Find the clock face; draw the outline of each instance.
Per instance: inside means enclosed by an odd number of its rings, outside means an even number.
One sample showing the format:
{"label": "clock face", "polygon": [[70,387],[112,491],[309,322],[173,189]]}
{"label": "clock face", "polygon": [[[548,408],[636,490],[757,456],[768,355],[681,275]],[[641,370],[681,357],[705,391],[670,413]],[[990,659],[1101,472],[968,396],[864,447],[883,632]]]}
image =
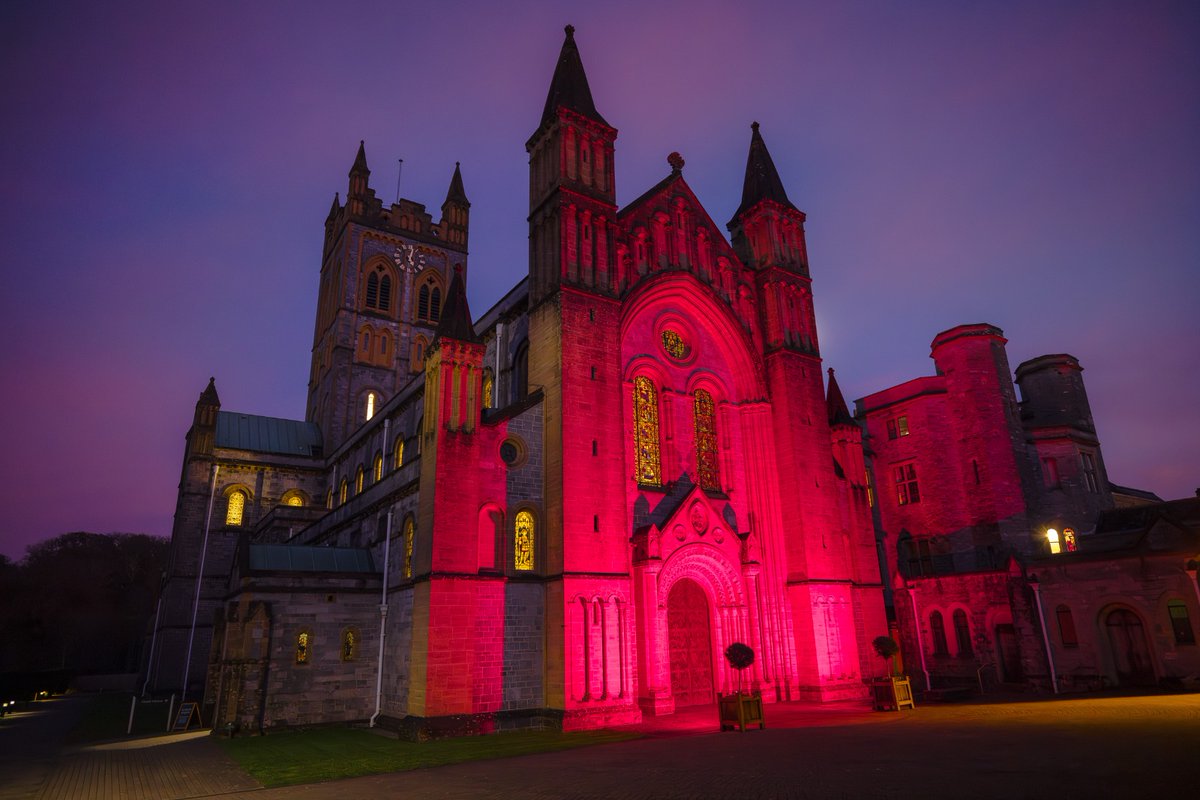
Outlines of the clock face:
{"label": "clock face", "polygon": [[410,244],[401,244],[395,250],[393,256],[394,261],[398,266],[407,271],[417,271],[423,269],[426,265],[426,257],[425,253],[414,245]]}

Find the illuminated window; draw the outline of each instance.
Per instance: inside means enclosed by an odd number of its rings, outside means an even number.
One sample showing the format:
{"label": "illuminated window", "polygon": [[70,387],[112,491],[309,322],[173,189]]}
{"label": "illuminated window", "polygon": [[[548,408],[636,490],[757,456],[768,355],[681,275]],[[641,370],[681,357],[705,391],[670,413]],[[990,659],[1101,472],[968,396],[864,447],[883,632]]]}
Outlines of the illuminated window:
{"label": "illuminated window", "polygon": [[720,482],[714,401],[710,393],[702,389],[697,389],[694,398],[694,420],[697,461],[698,482],[703,489],[720,491]]}
{"label": "illuminated window", "polygon": [[339,504],[343,504],[346,502],[348,495],[348,481],[344,479],[340,482],[339,493]]}
{"label": "illuminated window", "polygon": [[1062,533],[1064,547],[1067,552],[1077,552],[1077,546],[1076,535],[1073,529],[1065,527]]}
{"label": "illuminated window", "polygon": [[873,508],[875,504],[874,497],[874,490],[871,472],[868,468],[865,472],[865,484],[868,506]]}
{"label": "illuminated window", "polygon": [[527,510],[522,510],[516,514],[514,525],[514,568],[518,570],[532,570],[534,566],[535,524],[533,514]]}
{"label": "illuminated window", "polygon": [[1062,546],[1059,533],[1056,529],[1051,528],[1047,530],[1045,535],[1050,554],[1058,554],[1062,552]]}
{"label": "illuminated window", "polygon": [[240,526],[243,522],[244,511],[246,495],[243,491],[238,490],[229,494],[227,501],[227,510],[225,522],[226,526]]}
{"label": "illuminated window", "polygon": [[897,493],[898,505],[904,505],[920,502],[919,486],[915,472],[915,464],[911,463],[895,466],[894,473]]}
{"label": "illuminated window", "polygon": [[287,506],[296,507],[300,507],[304,505],[304,496],[299,490],[290,490],[282,496],[282,503]]}
{"label": "illuminated window", "polygon": [[403,434],[395,439],[394,450],[394,469],[398,469],[403,465],[404,449],[404,443]]}
{"label": "illuminated window", "polygon": [[378,482],[382,479],[383,471],[383,457],[381,453],[377,453],[373,462],[373,482]]}
{"label": "illuminated window", "polygon": [[943,656],[948,655],[948,647],[943,617],[940,611],[933,611],[930,616],[930,626],[933,649],[933,654]]}
{"label": "illuminated window", "polygon": [[894,439],[901,437],[908,436],[910,431],[908,425],[907,416],[899,416],[901,417],[887,420],[888,439]]}
{"label": "illuminated window", "polygon": [[1090,493],[1098,493],[1097,467],[1094,455],[1089,453],[1083,452],[1081,456],[1085,486]]}
{"label": "illuminated window", "polygon": [[362,466],[359,466],[356,472],[355,481],[355,495],[361,494],[364,484],[364,470]]}
{"label": "illuminated window", "polygon": [[311,634],[307,631],[302,631],[297,635],[296,642],[295,660],[297,664],[305,664],[309,663],[311,653],[310,642]]}
{"label": "illuminated window", "polygon": [[494,396],[494,379],[490,371],[485,371],[482,385],[483,405],[482,407],[486,409],[493,408]]}
{"label": "illuminated window", "polygon": [[954,611],[952,618],[956,637],[957,653],[959,657],[968,657],[973,655],[973,650],[968,620],[965,610],[959,609]]}
{"label": "illuminated window", "polygon": [[404,554],[403,559],[402,576],[405,578],[412,578],[412,572],[414,527],[413,519],[410,516],[406,521],[404,526],[403,533]]}
{"label": "illuminated window", "polygon": [[366,399],[365,420],[369,420],[373,417],[375,412],[376,396],[375,392],[368,392]]}
{"label": "illuminated window", "polygon": [[357,648],[358,640],[356,632],[352,628],[343,629],[341,640],[341,660],[346,662],[355,660],[357,653]]}
{"label": "illuminated window", "polygon": [[640,484],[656,486],[661,486],[659,428],[657,392],[651,380],[644,376],[637,376],[634,382],[634,408],[636,479]]}
{"label": "illuminated window", "polygon": [[1056,609],[1056,616],[1060,632],[1060,637],[1063,647],[1068,648],[1074,648],[1078,647],[1078,639],[1072,613],[1069,607],[1065,605],[1059,605]]}
{"label": "illuminated window", "polygon": [[668,356],[676,360],[684,360],[689,356],[691,351],[690,346],[677,331],[668,328],[663,330],[661,334],[661,338],[663,347]]}
{"label": "illuminated window", "polygon": [[326,509],[333,509],[333,490],[334,489],[330,488],[327,493],[326,504]]}
{"label": "illuminated window", "polygon": [[1191,625],[1186,605],[1181,601],[1176,600],[1168,602],[1168,611],[1176,644],[1188,644],[1193,646],[1196,642],[1194,632]]}

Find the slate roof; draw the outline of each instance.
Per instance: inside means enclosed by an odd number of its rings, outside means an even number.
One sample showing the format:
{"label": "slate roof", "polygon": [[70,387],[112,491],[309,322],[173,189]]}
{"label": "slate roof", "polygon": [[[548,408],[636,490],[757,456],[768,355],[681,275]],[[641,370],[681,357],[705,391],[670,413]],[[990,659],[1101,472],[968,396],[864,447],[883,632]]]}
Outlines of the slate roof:
{"label": "slate roof", "polygon": [[759,124],[755,121],[752,125],[752,135],[743,187],[742,201],[733,218],[735,220],[754,205],[764,200],[772,200],[795,210],[795,206],[789,201],[779,175],[759,130]]}
{"label": "slate roof", "polygon": [[256,570],[312,572],[376,573],[370,551],[365,549],[268,544],[249,544],[248,549],[249,569]]}
{"label": "slate roof", "polygon": [[847,405],[834,375],[834,369],[828,368],[829,382],[827,396],[827,411],[829,424],[833,426],[845,424],[854,425],[854,421],[848,410]]}
{"label": "slate roof", "polygon": [[480,342],[474,331],[465,290],[465,285],[460,272],[456,270],[454,274],[436,332],[437,339],[444,337],[466,342]]}
{"label": "slate roof", "polygon": [[311,457],[321,455],[322,437],[317,423],[222,411],[217,414],[215,443],[217,447],[255,452]]}
{"label": "slate roof", "polygon": [[574,26],[568,25],[565,29],[566,37],[562,47],[552,80],[541,120],[543,125],[555,118],[557,108],[561,106],[610,127],[596,109],[574,37]]}
{"label": "slate roof", "polygon": [[443,205],[453,202],[469,207],[470,204],[465,193],[460,167],[460,163],[456,162],[455,168],[445,201]]}

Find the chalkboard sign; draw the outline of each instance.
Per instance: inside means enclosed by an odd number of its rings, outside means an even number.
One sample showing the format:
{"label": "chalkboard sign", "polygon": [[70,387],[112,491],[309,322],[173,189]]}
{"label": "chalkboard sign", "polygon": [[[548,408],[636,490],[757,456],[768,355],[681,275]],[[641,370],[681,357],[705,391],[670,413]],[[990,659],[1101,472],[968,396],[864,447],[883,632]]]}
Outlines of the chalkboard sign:
{"label": "chalkboard sign", "polygon": [[173,727],[173,731],[186,731],[190,726],[194,720],[200,726],[198,704],[194,702],[181,704],[176,720]]}

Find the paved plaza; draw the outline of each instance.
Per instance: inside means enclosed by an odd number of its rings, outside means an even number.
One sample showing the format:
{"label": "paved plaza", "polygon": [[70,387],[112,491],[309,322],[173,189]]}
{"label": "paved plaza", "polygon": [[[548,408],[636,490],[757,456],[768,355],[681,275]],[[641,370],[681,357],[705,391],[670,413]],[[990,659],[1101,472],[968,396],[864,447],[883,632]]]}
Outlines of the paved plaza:
{"label": "paved plaza", "polygon": [[77,748],[61,748],[62,737],[77,715],[81,700],[70,698],[39,704],[37,711],[0,719],[0,798],[173,798],[216,797],[243,800],[329,800],[336,798],[770,798],[1055,798],[1170,798],[1195,796],[1199,779],[1200,695],[1191,694],[930,705],[899,713],[871,712],[857,705],[766,707],[767,730],[717,733],[714,709],[703,708],[643,724],[641,739],[574,750],[265,790],[236,767],[209,737],[189,734]]}

